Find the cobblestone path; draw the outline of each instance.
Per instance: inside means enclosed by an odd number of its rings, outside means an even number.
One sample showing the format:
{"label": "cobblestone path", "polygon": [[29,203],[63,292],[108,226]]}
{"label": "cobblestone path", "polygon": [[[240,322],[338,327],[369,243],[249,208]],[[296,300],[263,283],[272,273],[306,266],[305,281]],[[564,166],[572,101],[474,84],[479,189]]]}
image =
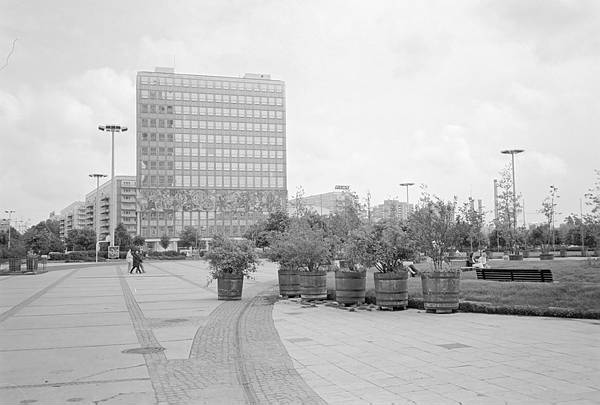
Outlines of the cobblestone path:
{"label": "cobblestone path", "polygon": [[[245,294],[250,297],[239,301],[225,301],[211,313],[205,326],[198,330],[192,344],[188,359],[168,360],[162,351],[144,355],[156,396],[158,404],[210,404],[217,403],[240,404],[295,404],[300,403],[321,404],[325,403],[304,381],[294,368],[274,326],[272,315],[273,304],[277,296],[272,282],[245,287]],[[150,324],[144,317],[131,292],[120,268],[116,270],[121,277],[121,284],[131,318],[140,344],[142,348],[152,348],[161,346],[152,331]],[[162,269],[157,266],[151,266],[155,269],[177,277],[198,287],[197,283]]]}

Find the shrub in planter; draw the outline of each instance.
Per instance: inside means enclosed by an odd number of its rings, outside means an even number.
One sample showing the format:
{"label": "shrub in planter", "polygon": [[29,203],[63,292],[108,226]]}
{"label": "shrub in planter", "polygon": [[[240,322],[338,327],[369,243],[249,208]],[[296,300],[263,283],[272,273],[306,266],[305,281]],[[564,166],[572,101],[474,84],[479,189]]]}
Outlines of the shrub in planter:
{"label": "shrub in planter", "polygon": [[421,198],[419,207],[412,213],[409,219],[409,228],[411,237],[417,248],[429,257],[430,268],[426,271],[421,272],[424,306],[427,312],[448,313],[458,310],[459,303],[460,269],[451,269],[448,257],[448,248],[456,244],[458,235],[454,216],[456,201],[446,202],[436,197],[431,197],[425,193]]}
{"label": "shrub in planter", "polygon": [[288,229],[276,237],[271,245],[270,256],[272,260],[279,262],[281,269],[298,269],[299,273],[301,298],[309,300],[320,299],[326,299],[327,295],[326,282],[326,276],[327,272],[320,269],[321,264],[330,260],[329,243],[322,229],[314,228],[301,217],[292,223]]}
{"label": "shrub in planter", "polygon": [[376,302],[379,307],[400,308],[405,309],[408,304],[408,290],[407,286],[408,270],[402,262],[414,258],[414,246],[407,233],[400,223],[393,221],[382,221],[374,225],[366,227],[365,232],[356,234],[354,246],[350,246],[357,256],[356,259],[363,265],[369,267],[375,267],[377,271],[374,275]]}
{"label": "shrub in planter", "polygon": [[247,241],[236,241],[217,236],[213,241],[211,250],[206,254],[210,267],[210,275],[212,279],[217,279],[218,285],[218,300],[240,300],[242,295],[243,279],[245,277],[249,278],[252,272],[256,271],[257,258],[253,248],[252,244]]}

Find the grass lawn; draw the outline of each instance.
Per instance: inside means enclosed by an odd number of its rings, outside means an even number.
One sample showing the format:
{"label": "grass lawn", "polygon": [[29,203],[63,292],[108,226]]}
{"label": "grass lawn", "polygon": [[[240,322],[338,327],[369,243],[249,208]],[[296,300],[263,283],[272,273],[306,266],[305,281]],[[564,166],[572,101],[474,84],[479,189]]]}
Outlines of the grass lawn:
{"label": "grass lawn", "polygon": [[[514,267],[527,269],[538,268],[546,268],[552,271],[555,283],[518,282],[505,282],[477,280],[474,270],[461,273],[460,300],[475,302],[497,306],[527,306],[539,308],[560,308],[581,311],[600,311],[600,267],[591,267],[586,260],[557,259],[552,261],[524,261],[518,262],[512,261],[494,260],[489,264],[494,268],[501,268]],[[408,278],[408,289],[410,298],[422,298],[421,282],[420,277]],[[373,274],[374,270],[370,269],[367,276],[367,296],[374,295],[374,287]],[[335,290],[335,280],[334,273],[328,273],[328,289]]]}

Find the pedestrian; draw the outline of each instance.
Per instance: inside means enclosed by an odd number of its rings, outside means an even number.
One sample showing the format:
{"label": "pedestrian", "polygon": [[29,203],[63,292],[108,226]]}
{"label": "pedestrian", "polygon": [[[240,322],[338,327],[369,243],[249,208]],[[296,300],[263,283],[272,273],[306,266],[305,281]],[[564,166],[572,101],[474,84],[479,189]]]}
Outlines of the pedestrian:
{"label": "pedestrian", "polygon": [[140,271],[140,273],[145,273],[144,267],[143,264],[143,259],[145,256],[144,252],[145,251],[141,250],[139,252],[139,264],[138,268]]}
{"label": "pedestrian", "polygon": [[133,264],[131,269],[129,273],[132,274],[133,274],[134,268],[136,271],[136,273],[141,273],[140,268],[140,261],[141,259],[137,251],[133,251],[132,254],[132,262]]}
{"label": "pedestrian", "polygon": [[128,271],[131,271],[133,264],[133,257],[131,249],[129,249],[126,255],[126,259]]}

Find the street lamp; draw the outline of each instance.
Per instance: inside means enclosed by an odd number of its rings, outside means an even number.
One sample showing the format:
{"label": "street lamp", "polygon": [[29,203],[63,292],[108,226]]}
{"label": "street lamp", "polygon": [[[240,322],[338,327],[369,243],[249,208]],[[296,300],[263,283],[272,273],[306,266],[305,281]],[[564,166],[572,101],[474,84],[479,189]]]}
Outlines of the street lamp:
{"label": "street lamp", "polygon": [[99,182],[100,178],[108,177],[107,175],[94,173],[95,174],[89,174],[89,177],[96,178],[97,184],[95,198],[95,206],[94,210],[93,221],[95,225],[96,233],[96,262],[98,262],[99,240],[100,235],[99,212],[98,202],[99,200]]}
{"label": "street lamp", "polygon": [[116,218],[116,186],[114,178],[114,136],[115,132],[127,132],[127,127],[114,124],[110,125],[102,125],[98,126],[99,130],[111,133],[111,187],[110,210],[109,230],[110,240],[110,247],[114,246],[114,233]]}
{"label": "street lamp", "polygon": [[11,214],[15,212],[14,210],[5,210],[5,213],[7,213],[9,217],[8,222],[8,249],[12,248],[11,247]]}
{"label": "street lamp", "polygon": [[409,203],[409,187],[414,185],[416,183],[408,182],[398,184],[401,186],[406,187],[406,193],[407,199],[406,197],[407,207],[407,219],[410,208]]}
{"label": "street lamp", "polygon": [[514,233],[516,237],[516,229],[517,225],[516,224],[517,220],[516,215],[516,203],[515,172],[514,155],[525,151],[521,149],[512,149],[510,150],[502,150],[501,153],[504,154],[510,154],[512,159],[512,165],[511,163],[512,173],[512,177],[513,199],[513,205]]}

